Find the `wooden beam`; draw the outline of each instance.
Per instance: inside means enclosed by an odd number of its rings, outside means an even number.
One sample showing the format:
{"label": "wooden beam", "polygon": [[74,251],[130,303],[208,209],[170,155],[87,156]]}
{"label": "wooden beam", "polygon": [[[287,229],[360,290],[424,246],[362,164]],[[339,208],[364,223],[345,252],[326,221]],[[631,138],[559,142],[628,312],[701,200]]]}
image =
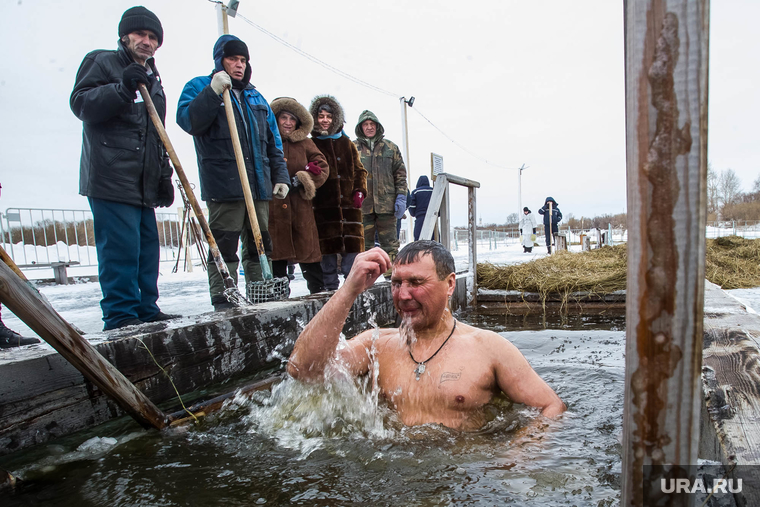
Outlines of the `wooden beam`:
{"label": "wooden beam", "polygon": [[[707,102],[709,0],[627,0],[625,6],[626,100],[628,255],[626,374],[624,420],[622,505],[689,505],[689,495],[664,495],[660,489],[660,478],[690,477],[697,463],[700,409],[703,315],[706,196]],[[667,476],[651,473],[650,465],[671,465]]]}
{"label": "wooden beam", "polygon": [[444,195],[448,185],[448,175],[444,173],[437,175],[431,197],[424,220],[420,235],[420,239],[429,240],[433,238],[433,234]]}
{"label": "wooden beam", "polygon": [[[477,217],[476,208],[476,186],[468,186],[468,246],[469,250],[468,263],[468,270],[471,277],[472,286],[467,288],[472,296],[471,304],[476,306],[477,302],[477,236],[476,221]],[[468,285],[470,280],[468,278]]]}
{"label": "wooden beam", "polygon": [[87,341],[55,311],[41,300],[35,292],[4,263],[0,263],[0,301],[4,304],[21,320],[47,342],[99,389],[112,398],[142,426],[163,429],[168,423],[166,415],[132,384]]}

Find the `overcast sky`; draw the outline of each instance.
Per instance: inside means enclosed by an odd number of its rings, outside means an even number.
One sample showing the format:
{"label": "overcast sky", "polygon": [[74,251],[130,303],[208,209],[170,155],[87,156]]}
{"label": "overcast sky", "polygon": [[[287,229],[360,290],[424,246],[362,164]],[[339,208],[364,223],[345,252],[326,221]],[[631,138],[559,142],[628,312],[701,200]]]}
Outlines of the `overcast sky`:
{"label": "overcast sky", "polygon": [[[430,170],[430,152],[443,155],[445,171],[479,181],[478,215],[484,223],[503,223],[508,214],[517,211],[517,168],[526,163],[522,179],[522,203],[535,211],[550,194],[566,215],[588,216],[626,211],[623,22],[623,2],[614,0],[543,1],[505,0],[458,2],[443,0],[385,0],[376,2],[292,0],[285,2],[241,0],[239,13],[280,38],[326,64],[389,93],[380,92],[353,82],[302,56],[239,18],[230,20],[230,31],[249,44],[253,70],[252,82],[268,100],[289,95],[307,106],[316,94],[333,93],[346,109],[346,132],[352,137],[357,118],[364,108],[376,112],[389,138],[401,146],[401,109],[398,96],[417,98],[408,114],[411,185]],[[103,1],[3,0],[0,4],[0,40],[3,53],[0,68],[0,181],[3,187],[0,207],[88,209],[87,200],[77,194],[82,123],[70,112],[68,100],[81,59],[92,49],[116,47],[119,17],[135,2],[116,0]],[[708,158],[716,171],[733,168],[747,191],[760,174],[757,119],[760,115],[757,20],[760,16],[760,1],[720,0],[711,4]],[[168,99],[167,129],[190,180],[199,181],[192,138],[175,125],[176,105],[184,83],[196,76],[209,74],[213,68],[212,47],[218,36],[215,6],[207,0],[153,0],[143,4],[157,14],[164,26],[164,43],[155,56]],[[451,202],[455,225],[465,224],[465,190],[454,189]],[[416,112],[422,113],[449,137],[444,136]]]}

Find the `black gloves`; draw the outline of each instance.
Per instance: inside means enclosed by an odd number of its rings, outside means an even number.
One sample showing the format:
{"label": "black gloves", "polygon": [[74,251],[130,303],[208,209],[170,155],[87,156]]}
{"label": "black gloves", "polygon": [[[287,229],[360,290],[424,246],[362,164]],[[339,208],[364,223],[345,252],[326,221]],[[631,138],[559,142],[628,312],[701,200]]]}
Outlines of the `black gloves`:
{"label": "black gloves", "polygon": [[138,83],[142,83],[149,87],[150,83],[150,80],[145,67],[136,63],[132,63],[124,69],[122,77],[122,83],[131,93],[135,94],[138,88]]}
{"label": "black gloves", "polygon": [[157,200],[158,207],[168,207],[172,205],[174,200],[174,187],[171,178],[164,178],[159,181]]}
{"label": "black gloves", "polygon": [[536,228],[533,228],[532,231],[533,234],[536,234]]}

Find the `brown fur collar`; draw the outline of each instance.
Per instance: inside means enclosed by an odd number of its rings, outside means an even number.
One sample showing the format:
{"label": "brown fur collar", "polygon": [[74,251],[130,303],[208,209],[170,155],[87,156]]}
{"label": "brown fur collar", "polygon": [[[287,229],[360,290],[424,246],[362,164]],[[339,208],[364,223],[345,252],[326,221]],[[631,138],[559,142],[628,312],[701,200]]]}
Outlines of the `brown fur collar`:
{"label": "brown fur collar", "polygon": [[306,171],[296,171],[296,176],[301,183],[303,187],[298,190],[302,198],[309,201],[313,199],[316,193],[316,187],[310,174]]}
{"label": "brown fur collar", "polygon": [[292,98],[286,97],[280,97],[275,99],[271,102],[270,106],[275,116],[280,112],[284,110],[296,115],[300,122],[300,126],[288,135],[281,133],[282,138],[291,142],[299,142],[306,139],[309,132],[313,129],[314,121],[304,106]]}
{"label": "brown fur collar", "polygon": [[319,107],[323,104],[329,105],[333,111],[333,121],[327,135],[332,135],[338,132],[342,129],[345,122],[345,115],[342,107],[335,97],[328,95],[320,95],[313,99],[309,109],[310,114],[311,114],[314,126],[311,133],[313,137],[316,137],[325,134],[317,123],[317,112]]}

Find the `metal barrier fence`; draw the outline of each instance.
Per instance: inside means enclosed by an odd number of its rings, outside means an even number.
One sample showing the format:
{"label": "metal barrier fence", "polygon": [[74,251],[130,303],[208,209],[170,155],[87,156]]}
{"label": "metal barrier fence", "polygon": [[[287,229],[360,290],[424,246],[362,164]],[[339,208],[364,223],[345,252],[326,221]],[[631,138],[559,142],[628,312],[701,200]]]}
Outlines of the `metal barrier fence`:
{"label": "metal barrier fence", "polygon": [[[478,247],[490,250],[494,250],[501,247],[520,242],[520,235],[517,229],[507,230],[502,230],[478,229],[476,233]],[[593,245],[597,240],[597,233],[595,229],[572,229],[560,226],[559,229],[559,234],[566,236],[569,245],[581,243],[581,235],[591,236]],[[463,229],[454,229],[451,232],[453,250],[458,250],[460,243],[467,245],[467,231]],[[613,244],[627,242],[627,231],[623,229],[612,229],[612,240]],[[537,226],[536,241],[539,245],[544,245],[544,229],[542,223]],[[606,235],[610,232],[606,229],[599,231]]]}
{"label": "metal barrier fence", "polygon": [[[97,266],[97,260],[91,210],[77,210],[26,208],[8,208],[0,217],[0,244],[17,264],[27,269],[49,268],[51,263],[75,261],[81,266]],[[181,217],[176,213],[156,213],[162,262],[176,261],[179,252]],[[760,221],[722,221],[707,223],[706,238],[714,238],[733,235],[751,239],[760,238]],[[477,246],[482,249],[493,250],[520,242],[517,228],[503,230],[480,229],[476,231]],[[598,241],[596,229],[587,230],[571,229],[560,225],[559,233],[567,236],[569,245],[581,243],[581,235],[591,235],[592,245]],[[459,250],[460,244],[467,245],[468,230],[454,228],[451,233],[453,251]],[[612,228],[612,244],[627,242],[627,230]],[[538,224],[536,243],[543,245],[543,224]],[[196,248],[185,249],[193,260],[200,260]],[[406,229],[401,229],[401,244],[405,243]],[[608,235],[608,228],[599,231]]]}
{"label": "metal barrier fence", "polygon": [[[42,268],[49,268],[51,263],[77,261],[80,266],[97,266],[97,258],[93,228],[92,213],[88,210],[42,209],[27,208],[8,208],[0,218],[0,242],[3,248],[17,264],[27,269]],[[161,262],[175,261],[179,253],[181,217],[176,213],[155,213],[159,236]],[[197,248],[186,249],[192,259],[198,259]]]}

